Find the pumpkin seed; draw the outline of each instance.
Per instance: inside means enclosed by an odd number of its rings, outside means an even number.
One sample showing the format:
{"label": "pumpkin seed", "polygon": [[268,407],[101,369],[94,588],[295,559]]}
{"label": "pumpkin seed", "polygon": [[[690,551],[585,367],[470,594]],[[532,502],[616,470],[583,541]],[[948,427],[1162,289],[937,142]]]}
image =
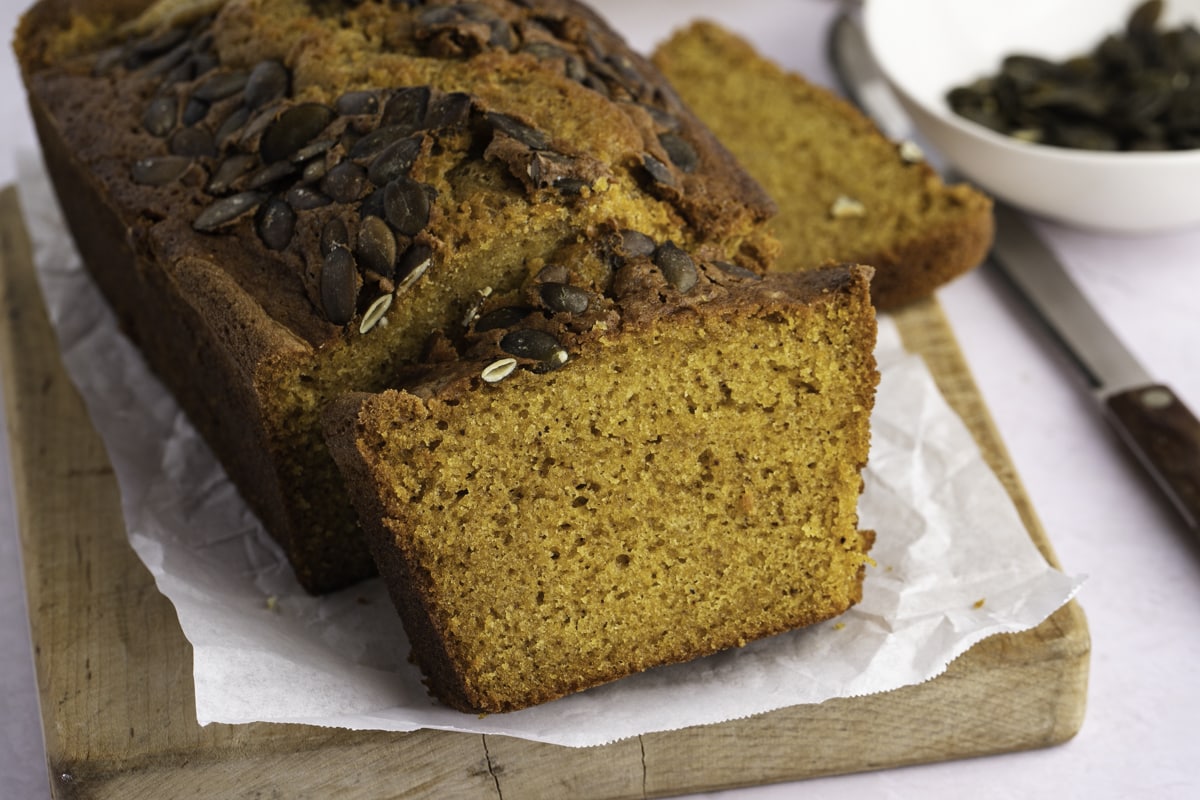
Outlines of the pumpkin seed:
{"label": "pumpkin seed", "polygon": [[212,135],[206,130],[196,127],[185,127],[177,130],[171,137],[168,143],[168,148],[172,154],[181,156],[194,157],[214,157],[216,153],[216,147]]}
{"label": "pumpkin seed", "polygon": [[174,129],[178,113],[178,101],[174,95],[169,94],[156,96],[149,104],[143,113],[141,122],[145,130],[154,136],[164,138]]}
{"label": "pumpkin seed", "polygon": [[485,115],[485,121],[493,130],[517,141],[534,150],[544,150],[549,148],[549,140],[546,134],[529,126],[506,114],[492,112]]}
{"label": "pumpkin seed", "polygon": [[207,232],[212,232],[225,225],[235,221],[243,215],[261,205],[268,198],[264,193],[248,191],[217,200],[201,212],[193,223],[193,228],[198,231]]}
{"label": "pumpkin seed", "polygon": [[280,62],[273,60],[265,60],[256,65],[247,76],[244,87],[244,102],[248,108],[256,109],[285,96],[289,90],[290,76],[288,70]]}
{"label": "pumpkin seed", "polygon": [[422,144],[422,138],[414,136],[402,139],[391,144],[373,159],[368,169],[368,176],[371,182],[378,186],[384,186],[393,180],[406,174],[412,166],[420,152]]}
{"label": "pumpkin seed", "polygon": [[352,254],[345,247],[333,247],[323,260],[320,276],[320,292],[323,311],[327,319],[335,325],[345,325],[354,317],[359,279]]}
{"label": "pumpkin seed", "polygon": [[565,283],[553,282],[542,283],[538,290],[543,303],[549,308],[554,311],[572,314],[582,314],[588,309],[590,302],[590,295],[582,288]]}
{"label": "pumpkin seed", "polygon": [[475,332],[485,332],[491,330],[506,329],[522,321],[532,313],[532,309],[521,306],[502,306],[477,317],[474,328]]}
{"label": "pumpkin seed", "polygon": [[338,218],[332,218],[323,226],[320,243],[322,256],[328,256],[331,251],[339,247],[345,249],[349,249],[349,233],[345,222]]}
{"label": "pumpkin seed", "polygon": [[163,186],[176,180],[184,174],[193,161],[188,157],[172,155],[142,159],[134,163],[131,169],[131,178],[137,184],[150,186]]}
{"label": "pumpkin seed", "polygon": [[405,176],[400,176],[392,181],[383,189],[385,217],[388,223],[399,232],[406,235],[413,236],[420,232],[428,223],[430,215],[430,198],[425,186]]}
{"label": "pumpkin seed", "polygon": [[266,247],[273,250],[284,250],[290,243],[294,232],[296,221],[296,214],[288,203],[278,198],[272,198],[262,205],[257,215],[256,224],[258,235]]}
{"label": "pumpkin seed", "polygon": [[233,183],[252,169],[258,161],[254,156],[247,154],[233,154],[219,164],[205,188],[206,192],[215,195],[224,194],[229,191]]}
{"label": "pumpkin seed", "polygon": [[382,322],[394,299],[394,295],[391,292],[380,296],[365,311],[359,327],[360,334],[366,334],[381,322]]}
{"label": "pumpkin seed", "polygon": [[699,157],[693,146],[677,134],[672,132],[664,132],[657,137],[669,157],[672,163],[685,173],[692,173],[699,164]]}
{"label": "pumpkin seed", "polygon": [[193,97],[210,103],[216,102],[227,98],[242,91],[246,84],[248,76],[245,71],[239,70],[219,73],[201,82],[193,92]]}
{"label": "pumpkin seed", "polygon": [[397,292],[403,291],[417,282],[426,272],[432,263],[432,248],[424,244],[414,244],[408,248],[400,259],[396,269],[396,276],[398,280]]}
{"label": "pumpkin seed", "polygon": [[379,111],[379,101],[377,93],[373,91],[351,91],[340,96],[335,102],[334,107],[338,114],[345,116],[371,115]]}
{"label": "pumpkin seed", "polygon": [[362,220],[358,232],[355,253],[361,266],[382,276],[391,279],[394,273],[397,255],[397,243],[394,235],[386,223],[378,217],[367,217]]}
{"label": "pumpkin seed", "polygon": [[496,383],[502,381],[514,372],[519,362],[515,358],[507,357],[492,362],[483,368],[480,377],[487,383]]}
{"label": "pumpkin seed", "polygon": [[419,86],[401,89],[393,93],[386,104],[380,122],[381,126],[395,127],[401,129],[404,135],[409,135],[420,129],[424,121],[431,94],[430,86]]}
{"label": "pumpkin seed", "polygon": [[501,338],[499,345],[502,350],[512,356],[529,359],[540,362],[551,370],[569,361],[569,354],[552,334],[536,329],[520,329],[510,332]]}
{"label": "pumpkin seed", "polygon": [[359,199],[367,187],[367,174],[365,169],[350,161],[345,161],[328,170],[321,182],[321,189],[336,201],[342,203],[349,203]]}
{"label": "pumpkin seed", "polygon": [[690,256],[672,242],[668,241],[656,249],[652,260],[659,268],[667,282],[681,293],[686,293],[694,287],[698,279],[698,273],[694,262]]}
{"label": "pumpkin seed", "polygon": [[669,186],[674,186],[676,182],[674,176],[666,165],[661,161],[649,153],[645,153],[642,158],[643,166],[655,182]]}
{"label": "pumpkin seed", "polygon": [[652,238],[636,230],[626,229],[621,232],[621,249],[625,256],[634,258],[648,256],[653,254],[657,246]]}
{"label": "pumpkin seed", "polygon": [[309,186],[298,185],[289,189],[285,196],[288,203],[296,210],[310,210],[328,205],[333,202],[329,196]]}
{"label": "pumpkin seed", "polygon": [[263,134],[259,150],[264,163],[270,164],[290,157],[313,140],[325,129],[335,116],[333,109],[319,103],[304,103],[289,108],[267,127]]}

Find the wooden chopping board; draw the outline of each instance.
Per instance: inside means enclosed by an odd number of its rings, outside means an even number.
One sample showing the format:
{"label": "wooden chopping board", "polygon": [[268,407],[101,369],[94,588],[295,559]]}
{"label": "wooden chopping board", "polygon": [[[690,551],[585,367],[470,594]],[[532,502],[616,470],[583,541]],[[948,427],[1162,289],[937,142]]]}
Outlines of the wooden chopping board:
{"label": "wooden chopping board", "polygon": [[[191,650],[171,607],[127,543],[113,470],[79,396],[63,370],[37,285],[16,194],[12,188],[0,192],[0,359],[6,398],[15,492],[49,772],[55,798],[283,797],[291,798],[506,797],[636,798],[698,792],[1051,746],[1069,739],[1080,727],[1084,712],[1090,643],[1083,611],[1072,601],[1031,632],[993,637],[975,646],[933,681],[879,695],[790,708],[720,725],[647,735],[598,748],[572,749],[498,736],[425,731],[409,733],[360,732],[268,723],[199,726],[195,721]],[[968,426],[1017,505],[1031,537],[1051,564],[1059,565],[1010,464],[939,306],[929,299],[895,315],[907,348],[924,356],[943,393]]]}

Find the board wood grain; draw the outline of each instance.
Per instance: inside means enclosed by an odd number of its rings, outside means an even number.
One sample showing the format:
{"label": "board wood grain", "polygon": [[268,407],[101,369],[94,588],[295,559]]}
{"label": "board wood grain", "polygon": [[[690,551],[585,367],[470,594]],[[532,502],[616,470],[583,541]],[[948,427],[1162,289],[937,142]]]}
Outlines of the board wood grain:
{"label": "board wood grain", "polygon": [[[934,681],[878,695],[791,708],[718,725],[647,735],[598,748],[573,749],[503,737],[427,731],[409,733],[359,732],[280,724],[198,725],[195,720],[191,651],[171,607],[127,543],[113,470],[79,396],[63,370],[37,285],[16,191],[0,192],[0,369],[6,397],[14,484],[50,781],[56,798],[230,798],[569,797],[579,800],[665,796],[1052,746],[1068,739],[1079,729],[1084,714],[1090,645],[1084,614],[1072,601],[1031,632],[989,638],[970,650]],[[1014,472],[936,300],[907,307],[895,316],[907,346],[924,357],[947,400],[962,416],[1016,504],[1032,538],[1050,563],[1058,563]]]}

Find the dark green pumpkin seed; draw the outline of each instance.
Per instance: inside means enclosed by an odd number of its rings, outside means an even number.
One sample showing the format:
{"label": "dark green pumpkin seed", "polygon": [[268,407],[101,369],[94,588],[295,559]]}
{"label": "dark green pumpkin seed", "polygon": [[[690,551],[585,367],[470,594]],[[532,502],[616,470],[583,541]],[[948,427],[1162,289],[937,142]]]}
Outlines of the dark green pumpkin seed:
{"label": "dark green pumpkin seed", "polygon": [[297,166],[285,161],[278,161],[259,169],[249,176],[246,183],[246,189],[260,189],[290,177],[297,173]]}
{"label": "dark green pumpkin seed", "polygon": [[335,102],[335,109],[339,115],[348,116],[370,115],[379,112],[379,101],[377,93],[373,91],[352,91],[341,95]]}
{"label": "dark green pumpkin seed", "polygon": [[332,218],[323,226],[320,243],[322,256],[326,256],[336,248],[349,249],[349,233],[345,222],[338,218]]}
{"label": "dark green pumpkin seed", "polygon": [[288,203],[278,198],[272,198],[262,205],[256,217],[256,226],[258,234],[266,247],[273,250],[283,250],[289,245],[294,233],[296,222],[296,214]]}
{"label": "dark green pumpkin seed", "polygon": [[475,332],[485,332],[491,330],[499,330],[508,328],[522,321],[532,313],[532,309],[521,306],[502,306],[479,316],[475,320],[474,328]]}
{"label": "dark green pumpkin seed", "polygon": [[572,314],[582,314],[588,309],[590,302],[590,294],[582,288],[565,283],[549,282],[542,284],[539,288],[539,293],[543,303],[549,308],[554,311]]}
{"label": "dark green pumpkin seed", "polygon": [[658,136],[659,141],[667,153],[672,163],[685,173],[691,173],[696,169],[699,163],[699,157],[693,146],[677,134],[670,132],[665,132]]}
{"label": "dark green pumpkin seed", "polygon": [[297,211],[310,210],[328,205],[333,202],[329,196],[309,186],[298,185],[289,189],[285,196],[288,203]]}
{"label": "dark green pumpkin seed", "polygon": [[345,161],[331,168],[322,180],[321,189],[336,201],[342,203],[353,202],[361,198],[368,186],[367,171],[359,165],[349,161]]}
{"label": "dark green pumpkin seed", "polygon": [[674,186],[676,182],[673,174],[667,165],[649,153],[645,153],[642,158],[643,166],[654,181],[661,184],[669,186]]}
{"label": "dark green pumpkin seed", "polygon": [[397,263],[396,270],[397,292],[405,290],[421,278],[432,264],[432,248],[425,244],[414,244],[406,250]]}
{"label": "dark green pumpkin seed", "polygon": [[430,198],[425,186],[402,175],[390,182],[383,190],[384,211],[387,222],[400,233],[413,236],[420,232],[428,223],[430,215]]}
{"label": "dark green pumpkin seed", "polygon": [[462,92],[454,92],[439,95],[431,100],[424,119],[423,128],[433,130],[442,130],[459,127],[466,124],[469,119],[472,102],[470,95]]}
{"label": "dark green pumpkin seed", "polygon": [[218,73],[200,83],[193,92],[193,97],[210,103],[216,102],[232,96],[242,91],[246,84],[248,75],[245,71],[235,71]]}
{"label": "dark green pumpkin seed", "polygon": [[393,143],[381,152],[372,160],[368,169],[369,181],[377,186],[384,186],[393,180],[407,174],[420,153],[422,145],[422,137],[415,136],[402,139]]}
{"label": "dark green pumpkin seed", "polygon": [[380,122],[381,126],[395,127],[401,129],[404,135],[409,135],[420,129],[424,121],[432,90],[427,86],[402,88],[391,95],[385,106]]}
{"label": "dark green pumpkin seed", "polygon": [[217,200],[199,214],[193,224],[194,229],[204,232],[212,232],[225,225],[235,221],[245,214],[255,209],[267,199],[267,195],[259,192],[245,192]]}
{"label": "dark green pumpkin seed", "polygon": [[174,95],[159,95],[149,103],[142,116],[142,124],[146,131],[157,137],[164,138],[175,128],[178,112],[178,101]]}
{"label": "dark green pumpkin seed", "polygon": [[359,263],[363,268],[390,279],[394,274],[397,256],[397,243],[394,235],[386,223],[377,217],[366,217],[361,221],[356,242],[355,253]]}
{"label": "dark green pumpkin seed", "polygon": [[345,247],[334,247],[323,259],[319,282],[323,311],[327,320],[336,325],[344,325],[351,321],[355,313],[359,279],[353,256]]}
{"label": "dark green pumpkin seed", "polygon": [[224,194],[230,190],[233,183],[252,170],[257,161],[254,156],[247,154],[234,154],[225,159],[218,165],[206,187],[207,193],[217,195]]}
{"label": "dark green pumpkin seed", "polygon": [[182,156],[162,156],[142,159],[134,163],[131,170],[131,176],[134,182],[142,185],[155,186],[162,186],[172,182],[181,177],[192,163],[192,159]]}
{"label": "dark green pumpkin seed", "polygon": [[279,61],[267,60],[259,63],[250,72],[245,82],[243,99],[248,108],[255,109],[282,98],[288,93],[290,81],[290,73]]}
{"label": "dark green pumpkin seed", "polygon": [[196,127],[179,128],[169,139],[168,148],[172,154],[189,157],[216,157],[216,147],[212,135],[206,130]]}
{"label": "dark green pumpkin seed", "polygon": [[485,119],[487,123],[493,130],[517,141],[534,150],[543,150],[549,148],[549,140],[546,134],[506,114],[493,112],[486,115]]}
{"label": "dark green pumpkin seed", "polygon": [[568,354],[555,336],[544,331],[533,329],[519,329],[502,336],[499,345],[502,351],[518,358],[523,358],[540,362],[548,368],[552,369],[560,366],[568,360]]}
{"label": "dark green pumpkin seed", "polygon": [[653,257],[653,261],[659,268],[667,282],[681,293],[686,293],[694,287],[698,279],[698,273],[694,262],[690,256],[672,242],[667,242],[657,248]]}
{"label": "dark green pumpkin seed", "polygon": [[631,258],[649,256],[653,254],[657,246],[652,238],[636,230],[627,229],[620,232],[622,254]]}
{"label": "dark green pumpkin seed", "polygon": [[288,109],[266,128],[263,134],[259,149],[260,155],[265,163],[269,164],[289,158],[316,138],[329,124],[335,116],[333,109],[319,103],[304,103]]}

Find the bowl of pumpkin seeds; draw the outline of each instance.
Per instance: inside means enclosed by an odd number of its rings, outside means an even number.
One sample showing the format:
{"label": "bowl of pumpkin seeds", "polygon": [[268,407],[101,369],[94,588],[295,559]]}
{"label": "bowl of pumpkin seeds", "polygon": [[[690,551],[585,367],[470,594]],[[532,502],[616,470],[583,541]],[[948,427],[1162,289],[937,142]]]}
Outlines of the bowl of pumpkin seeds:
{"label": "bowl of pumpkin seeds", "polygon": [[864,31],[873,54],[924,139],[956,170],[1002,200],[1036,214],[1077,227],[1133,235],[1200,226],[1200,0],[866,0],[863,12]]}

